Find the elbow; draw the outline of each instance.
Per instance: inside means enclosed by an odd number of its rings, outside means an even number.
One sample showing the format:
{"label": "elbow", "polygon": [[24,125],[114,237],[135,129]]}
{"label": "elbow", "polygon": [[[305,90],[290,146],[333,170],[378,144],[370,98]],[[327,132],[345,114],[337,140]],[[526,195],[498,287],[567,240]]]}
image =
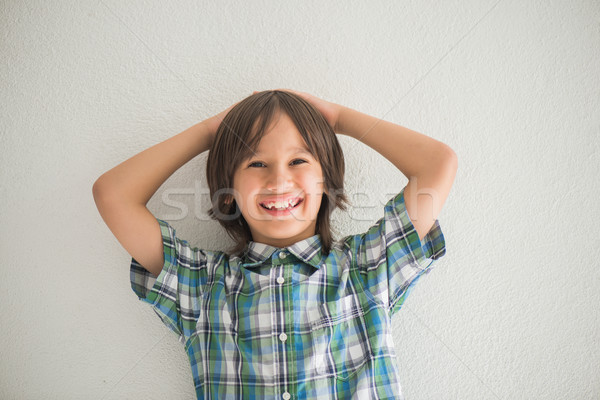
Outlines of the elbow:
{"label": "elbow", "polygon": [[457,172],[458,166],[458,158],[456,154],[450,147],[443,145],[439,151],[436,154],[435,158],[436,162],[431,163],[432,166],[430,170],[429,176],[435,176],[445,181],[454,181]]}
{"label": "elbow", "polygon": [[447,161],[449,165],[449,168],[453,169],[455,173],[456,172],[458,168],[458,158],[454,150],[449,147],[447,147],[446,155]]}
{"label": "elbow", "polygon": [[448,147],[443,158],[442,168],[440,168],[441,174],[446,179],[450,182],[453,182],[456,176],[458,167],[458,158],[456,154],[452,149]]}
{"label": "elbow", "polygon": [[416,177],[435,177],[455,175],[458,167],[458,158],[455,152],[448,146],[442,143],[440,145],[436,146],[428,152],[427,157],[425,157],[421,160],[422,166],[419,174],[416,174]]}
{"label": "elbow", "polygon": [[97,179],[94,183],[92,187],[92,194],[95,202],[98,203],[103,199],[106,198],[108,192],[107,189],[106,185],[102,177],[101,175],[101,177]]}
{"label": "elbow", "polygon": [[436,160],[438,165],[443,165],[446,167],[453,167],[458,168],[458,158],[455,151],[452,148],[445,144],[440,142],[439,145],[434,152],[432,152],[433,156]]}
{"label": "elbow", "polygon": [[101,177],[94,182],[94,183],[92,187],[92,192],[94,199],[95,199],[100,196],[101,192],[102,192]]}
{"label": "elbow", "polygon": [[92,193],[94,200],[97,200],[99,197],[100,193],[100,189],[99,180],[96,180],[93,185],[92,188]]}
{"label": "elbow", "polygon": [[443,171],[447,172],[452,171],[456,172],[458,165],[458,158],[456,154],[453,149],[443,143],[442,145],[437,148],[435,152],[432,153],[432,157],[429,163],[431,170],[438,171],[438,172]]}

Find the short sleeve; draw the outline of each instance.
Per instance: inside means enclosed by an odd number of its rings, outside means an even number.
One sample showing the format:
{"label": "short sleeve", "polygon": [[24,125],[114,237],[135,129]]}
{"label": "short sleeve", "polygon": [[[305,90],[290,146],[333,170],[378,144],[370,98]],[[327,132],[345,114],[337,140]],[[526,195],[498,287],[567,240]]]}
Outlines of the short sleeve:
{"label": "short sleeve", "polygon": [[164,264],[159,276],[155,277],[132,258],[130,266],[130,273],[131,287],[139,299],[150,304],[163,323],[179,336],[179,341],[183,344],[194,326],[198,316],[198,302],[207,279],[207,252],[196,248],[191,248],[187,241],[179,239],[174,228],[165,221],[157,219],[160,227],[163,242]]}
{"label": "short sleeve", "polygon": [[378,300],[387,306],[390,316],[396,313],[401,307],[412,289],[422,275],[428,273],[432,270],[434,262],[442,257],[446,251],[445,240],[438,219],[422,241],[409,217],[405,204],[403,187],[400,193],[391,198],[384,207],[384,216],[373,225],[364,233],[357,236],[357,244],[356,263],[363,278],[362,283],[366,290]]}

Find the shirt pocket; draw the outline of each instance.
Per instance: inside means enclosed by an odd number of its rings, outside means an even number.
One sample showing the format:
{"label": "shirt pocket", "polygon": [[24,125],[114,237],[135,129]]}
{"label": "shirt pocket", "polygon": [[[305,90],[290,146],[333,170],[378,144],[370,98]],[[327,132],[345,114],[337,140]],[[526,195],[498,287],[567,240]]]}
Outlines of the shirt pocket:
{"label": "shirt pocket", "polygon": [[365,363],[371,359],[371,348],[364,316],[364,311],[354,295],[349,295],[332,302],[322,303],[317,307],[307,310],[311,334],[313,362],[312,366],[317,375],[333,375],[340,380],[347,380],[353,377]]}

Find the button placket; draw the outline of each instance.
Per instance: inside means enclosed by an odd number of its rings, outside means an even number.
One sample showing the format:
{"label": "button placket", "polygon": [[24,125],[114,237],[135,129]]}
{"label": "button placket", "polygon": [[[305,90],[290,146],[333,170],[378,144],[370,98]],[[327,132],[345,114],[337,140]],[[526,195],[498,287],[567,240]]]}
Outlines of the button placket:
{"label": "button placket", "polygon": [[[293,330],[294,324],[293,311],[293,290],[292,277],[293,273],[292,264],[292,260],[289,260],[287,266],[284,260],[287,256],[286,252],[282,251],[279,254],[282,264],[282,282],[288,282],[285,287],[283,287],[286,305],[285,306],[285,326],[284,330]],[[290,350],[294,348],[294,342],[293,337],[289,337],[286,333],[282,332],[278,337],[285,348],[287,362],[288,362],[290,376],[296,376],[296,367],[295,352]],[[295,392],[296,388],[296,384],[288,384],[282,396],[283,400],[288,400],[292,398],[291,392]]]}

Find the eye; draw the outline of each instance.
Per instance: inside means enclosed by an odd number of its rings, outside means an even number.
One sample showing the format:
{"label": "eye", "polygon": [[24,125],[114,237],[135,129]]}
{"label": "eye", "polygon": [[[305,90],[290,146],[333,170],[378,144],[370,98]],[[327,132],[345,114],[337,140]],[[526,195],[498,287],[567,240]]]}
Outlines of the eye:
{"label": "eye", "polygon": [[[297,165],[296,162],[305,163],[306,161],[302,159],[296,159],[292,161],[291,164],[296,165]],[[257,162],[252,162],[252,163],[248,165],[248,167],[252,167],[258,164],[264,165],[265,164],[259,161],[255,161]]]}

